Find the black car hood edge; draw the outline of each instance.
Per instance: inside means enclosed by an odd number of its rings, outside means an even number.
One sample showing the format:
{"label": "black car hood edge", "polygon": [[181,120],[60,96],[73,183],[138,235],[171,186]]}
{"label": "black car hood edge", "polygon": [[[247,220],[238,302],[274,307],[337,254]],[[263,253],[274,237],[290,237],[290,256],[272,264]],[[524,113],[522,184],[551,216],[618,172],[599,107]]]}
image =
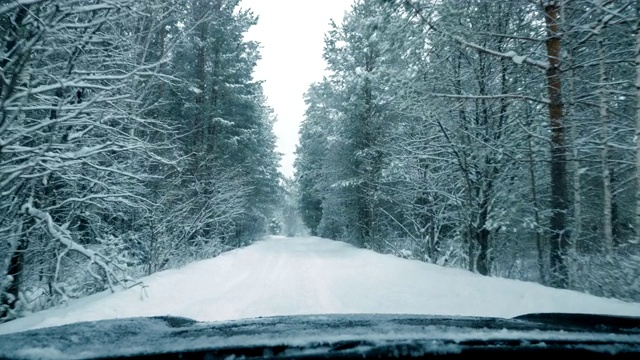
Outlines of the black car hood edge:
{"label": "black car hood edge", "polygon": [[271,317],[208,323],[177,317],[144,317],[86,322],[9,334],[0,336],[0,359],[101,359],[124,358],[252,358],[407,357],[420,357],[432,354],[459,358],[482,353],[492,356],[514,352],[555,352],[591,357],[595,355],[637,358],[640,353],[640,318],[598,315],[549,313],[545,314],[529,314],[509,319],[474,317],[366,314],[348,315],[304,315]]}

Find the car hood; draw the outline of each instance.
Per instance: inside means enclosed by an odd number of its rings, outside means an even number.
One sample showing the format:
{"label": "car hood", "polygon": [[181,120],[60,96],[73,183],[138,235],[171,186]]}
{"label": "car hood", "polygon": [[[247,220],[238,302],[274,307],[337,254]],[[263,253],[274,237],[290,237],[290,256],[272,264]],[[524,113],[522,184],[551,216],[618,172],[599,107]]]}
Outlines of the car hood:
{"label": "car hood", "polygon": [[13,359],[83,359],[137,357],[143,358],[154,355],[174,356],[182,358],[270,358],[381,356],[422,356],[428,354],[475,354],[479,352],[530,351],[580,351],[592,354],[624,354],[637,356],[640,351],[640,318],[571,314],[531,314],[511,319],[472,317],[446,317],[438,316],[361,314],[357,315],[315,315],[270,317],[221,322],[201,323],[187,318],[169,317],[132,318],[86,322],[27,331],[0,336],[0,358]]}

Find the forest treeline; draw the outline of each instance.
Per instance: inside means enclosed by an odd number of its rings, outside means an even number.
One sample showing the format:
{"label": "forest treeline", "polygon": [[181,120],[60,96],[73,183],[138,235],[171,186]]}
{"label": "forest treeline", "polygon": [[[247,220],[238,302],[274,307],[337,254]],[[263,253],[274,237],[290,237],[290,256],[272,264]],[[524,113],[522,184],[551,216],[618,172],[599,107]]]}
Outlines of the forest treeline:
{"label": "forest treeline", "polygon": [[309,230],[320,236],[348,241],[364,248],[444,265],[461,267],[484,274],[525,280],[630,300],[640,299],[640,2],[628,1],[572,0],[441,0],[358,0],[340,23],[334,23],[326,36],[324,54],[330,75],[310,87],[306,95],[307,111],[301,130],[296,164],[300,211]]}
{"label": "forest treeline", "polygon": [[257,43],[244,40],[244,34],[257,20],[254,14],[240,7],[237,0],[11,0],[0,5],[0,319],[12,319],[27,310],[38,310],[102,290],[135,285],[138,277],[213,255],[249,243],[265,233],[283,197],[273,130],[274,115],[266,105],[261,84],[251,77],[259,55]]}

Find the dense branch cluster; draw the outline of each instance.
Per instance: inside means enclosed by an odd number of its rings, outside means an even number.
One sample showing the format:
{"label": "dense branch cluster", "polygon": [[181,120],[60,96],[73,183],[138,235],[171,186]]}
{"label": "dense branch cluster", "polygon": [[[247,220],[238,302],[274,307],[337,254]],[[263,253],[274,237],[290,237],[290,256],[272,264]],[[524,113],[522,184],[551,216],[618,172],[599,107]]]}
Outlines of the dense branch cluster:
{"label": "dense branch cluster", "polygon": [[243,40],[243,34],[257,21],[250,11],[239,9],[239,0],[16,0],[0,3],[0,320],[19,316],[21,312],[49,307],[69,298],[134,284],[137,277],[206,257],[249,243],[266,231],[281,194],[271,110],[266,106],[260,83],[252,80],[252,71],[259,56],[256,43]]}
{"label": "dense branch cluster", "polygon": [[326,38],[325,55],[331,75],[309,88],[296,168],[302,218],[313,233],[377,250],[434,263],[463,267],[484,274],[536,281],[546,284],[628,299],[640,300],[640,121],[640,23],[638,2],[589,0],[569,1],[399,0],[395,1],[357,0],[340,25],[336,24]]}

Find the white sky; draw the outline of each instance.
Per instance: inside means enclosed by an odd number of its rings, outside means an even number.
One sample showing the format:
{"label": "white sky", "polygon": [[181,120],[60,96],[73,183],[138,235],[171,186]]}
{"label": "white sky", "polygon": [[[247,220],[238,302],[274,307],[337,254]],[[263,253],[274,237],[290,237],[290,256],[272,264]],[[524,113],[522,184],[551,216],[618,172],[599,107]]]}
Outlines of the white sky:
{"label": "white sky", "polygon": [[310,84],[321,80],[325,69],[325,63],[322,57],[324,42],[324,34],[329,28],[330,18],[340,23],[344,14],[350,7],[353,0],[242,0],[240,7],[249,8],[259,17],[258,24],[251,29],[246,36],[247,40],[259,41],[262,45],[261,54],[263,59],[258,62],[254,76],[258,80],[265,80],[264,89],[269,104],[274,110],[278,119],[274,126],[275,133],[278,138],[277,149],[283,156],[281,163],[281,173],[292,178],[294,171],[293,166],[295,149],[298,142],[298,129],[304,115],[305,107],[303,95]]}

